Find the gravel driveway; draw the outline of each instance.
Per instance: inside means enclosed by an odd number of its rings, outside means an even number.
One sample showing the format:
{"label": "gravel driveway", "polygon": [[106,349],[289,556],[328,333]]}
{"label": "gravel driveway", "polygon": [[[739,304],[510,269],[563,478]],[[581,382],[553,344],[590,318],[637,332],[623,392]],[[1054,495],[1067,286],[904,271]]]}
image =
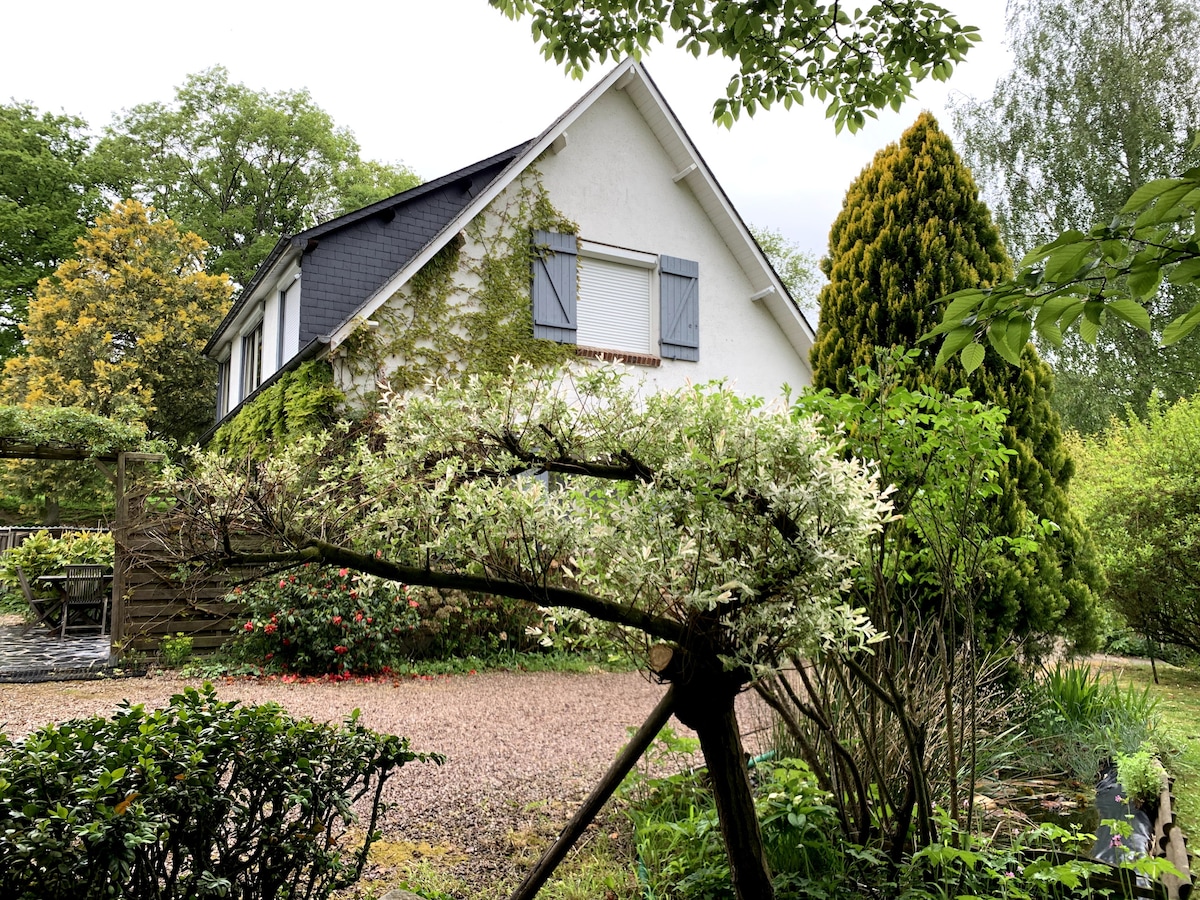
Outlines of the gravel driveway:
{"label": "gravel driveway", "polygon": [[[444,766],[411,765],[393,780],[388,792],[392,807],[383,826],[387,840],[423,841],[449,847],[469,860],[470,880],[511,877],[509,836],[543,815],[564,823],[628,739],[627,727],[640,725],[666,689],[637,673],[505,673],[501,672],[393,682],[286,684],[276,681],[229,679],[216,682],[220,697],[252,703],[276,701],[293,714],[320,720],[339,720],[358,707],[365,725],[376,730],[407,736],[415,750],[436,750],[448,756]],[[109,712],[124,698],[152,706],[165,705],[171,695],[195,681],[160,676],[134,679],[0,685],[0,724],[14,738],[47,722]],[[761,711],[744,695],[738,712],[745,732],[761,727]],[[671,723],[679,733],[687,731],[675,720]]]}

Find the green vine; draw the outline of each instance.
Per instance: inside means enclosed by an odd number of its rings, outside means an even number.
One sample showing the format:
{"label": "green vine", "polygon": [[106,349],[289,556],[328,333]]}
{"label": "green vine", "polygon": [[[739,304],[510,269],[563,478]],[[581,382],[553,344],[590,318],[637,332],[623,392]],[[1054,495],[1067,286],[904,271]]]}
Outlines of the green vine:
{"label": "green vine", "polygon": [[345,400],[344,394],[334,385],[332,370],[325,360],[310,360],[284,374],[217,431],[209,445],[211,449],[228,455],[266,457],[274,443],[291,441],[300,436],[331,424],[335,421]]}
{"label": "green vine", "polygon": [[541,229],[574,234],[579,228],[554,208],[535,168],[528,169],[434,257],[390,301],[372,315],[372,322],[361,322],[344,344],[343,364],[358,383],[386,381],[391,391],[413,390],[433,378],[507,370],[515,355],[539,365],[559,363],[574,356],[573,346],[534,338],[530,292],[533,230]]}

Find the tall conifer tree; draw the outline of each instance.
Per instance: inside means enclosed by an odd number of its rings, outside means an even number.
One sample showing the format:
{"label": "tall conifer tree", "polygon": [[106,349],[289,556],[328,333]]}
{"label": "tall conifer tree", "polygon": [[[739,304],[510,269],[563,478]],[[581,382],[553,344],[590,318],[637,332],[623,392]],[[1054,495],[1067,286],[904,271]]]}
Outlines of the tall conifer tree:
{"label": "tall conifer tree", "polygon": [[1013,454],[1002,478],[1003,492],[993,512],[995,533],[1018,538],[1030,532],[1031,523],[1052,522],[1055,527],[1044,529],[1037,553],[1012,553],[996,565],[977,607],[977,627],[998,639],[1010,632],[1036,636],[1067,634],[1083,649],[1093,641],[1094,595],[1103,578],[1089,536],[1068,503],[1066,488],[1074,468],[1063,446],[1057,414],[1050,407],[1054,375],[1029,346],[1019,368],[1011,366],[989,347],[983,364],[969,376],[956,364],[935,369],[936,343],[917,341],[940,322],[942,311],[937,298],[961,289],[992,284],[1010,275],[1011,266],[995,226],[971,176],[933,116],[924,112],[897,143],[882,150],[851,186],[830,234],[829,255],[822,265],[830,281],[821,292],[819,326],[812,353],[814,386],[849,392],[856,367],[876,365],[878,348],[917,347],[922,351],[910,379],[950,393],[966,386],[975,398],[1010,410],[1004,441]]}

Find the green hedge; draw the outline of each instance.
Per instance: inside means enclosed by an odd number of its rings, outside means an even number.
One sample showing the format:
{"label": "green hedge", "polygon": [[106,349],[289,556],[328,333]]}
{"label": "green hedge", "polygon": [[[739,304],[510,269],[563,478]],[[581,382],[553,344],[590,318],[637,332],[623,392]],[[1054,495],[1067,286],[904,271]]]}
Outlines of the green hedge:
{"label": "green hedge", "polygon": [[0,897],[16,900],[91,900],[95,898],[323,898],[358,879],[375,832],[384,782],[399,768],[413,760],[441,762],[441,756],[413,753],[406,739],[369,732],[353,715],[340,727],[293,719],[276,705],[246,706],[218,700],[210,684],[201,691],[189,689],[157,712],[124,703],[110,719],[95,717],[45,727],[18,743],[0,736]]}

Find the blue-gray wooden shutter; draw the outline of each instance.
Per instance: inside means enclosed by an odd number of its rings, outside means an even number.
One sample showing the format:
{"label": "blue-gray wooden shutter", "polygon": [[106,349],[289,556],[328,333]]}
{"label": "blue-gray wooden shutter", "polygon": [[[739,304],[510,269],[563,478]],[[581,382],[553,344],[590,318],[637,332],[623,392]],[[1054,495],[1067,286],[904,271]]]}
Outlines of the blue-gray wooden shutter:
{"label": "blue-gray wooden shutter", "polygon": [[535,230],[533,236],[532,284],[531,289],[535,338],[543,338],[565,343],[575,343],[577,324],[577,247],[575,235]]}
{"label": "blue-gray wooden shutter", "polygon": [[699,357],[699,306],[698,289],[699,267],[698,262],[663,255],[660,259],[660,290],[661,354],[663,358],[697,361]]}

